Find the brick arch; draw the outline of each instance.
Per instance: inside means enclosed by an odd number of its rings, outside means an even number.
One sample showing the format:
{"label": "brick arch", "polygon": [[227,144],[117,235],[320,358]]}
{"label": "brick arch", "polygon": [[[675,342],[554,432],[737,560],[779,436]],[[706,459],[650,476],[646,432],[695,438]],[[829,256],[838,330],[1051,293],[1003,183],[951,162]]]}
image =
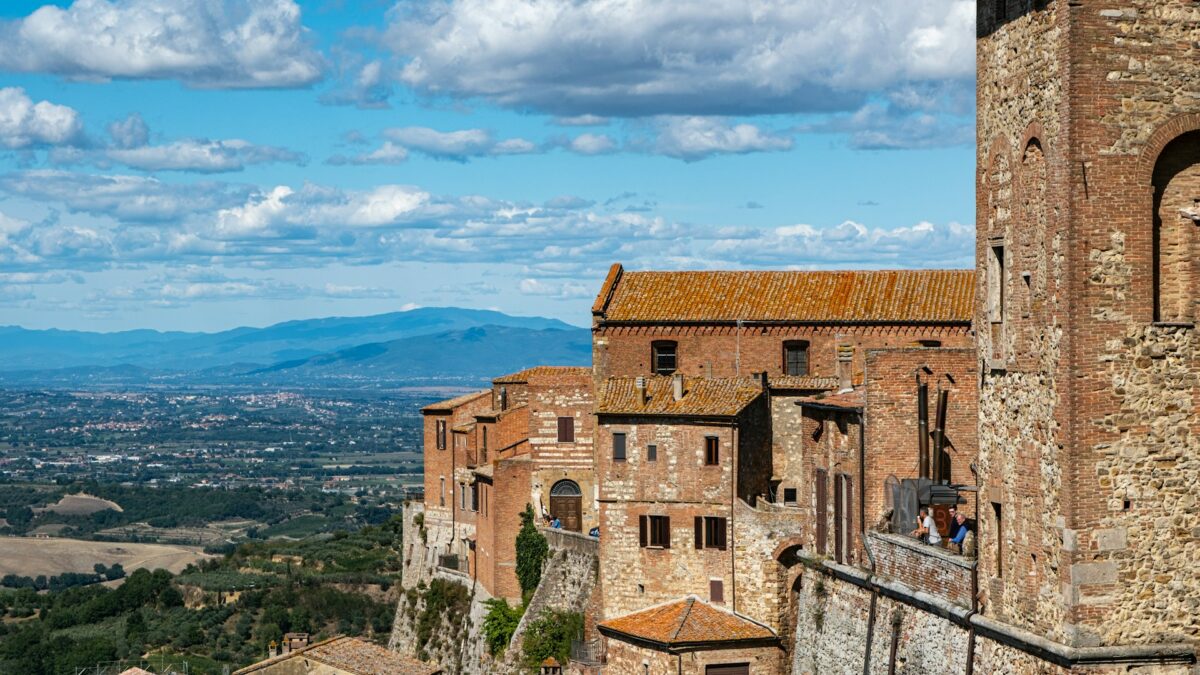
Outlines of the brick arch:
{"label": "brick arch", "polygon": [[1186,113],[1173,118],[1155,130],[1143,148],[1139,157],[1139,164],[1138,175],[1142,185],[1152,187],[1154,171],[1159,157],[1168,144],[1180,136],[1187,133],[1200,130],[1200,113]]}
{"label": "brick arch", "polygon": [[791,550],[804,548],[804,540],[798,536],[794,536],[783,539],[776,547],[772,555],[772,559],[786,566],[790,567],[793,563],[784,562],[783,558],[784,554]]}
{"label": "brick arch", "polygon": [[1020,152],[1024,153],[1032,141],[1036,140],[1041,148],[1044,156],[1047,152],[1046,135],[1043,125],[1038,120],[1033,120],[1026,128],[1023,134],[1019,148]]}

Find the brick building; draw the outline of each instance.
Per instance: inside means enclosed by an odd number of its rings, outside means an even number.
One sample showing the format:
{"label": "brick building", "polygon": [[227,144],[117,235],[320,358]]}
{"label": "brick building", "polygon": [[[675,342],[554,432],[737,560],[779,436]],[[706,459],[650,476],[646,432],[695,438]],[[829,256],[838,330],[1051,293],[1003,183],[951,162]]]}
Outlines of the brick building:
{"label": "brick building", "polygon": [[[658,641],[657,657],[638,651],[648,639],[613,629],[652,607],[669,607],[688,598],[770,631],[773,647],[744,662],[752,672],[780,672],[796,628],[790,566],[779,559],[801,549],[849,564],[864,563],[863,532],[886,511],[886,480],[918,477],[917,376],[953,393],[956,406],[946,424],[946,480],[964,480],[975,457],[975,363],[971,325],[975,276],[971,270],[892,272],[632,272],[613,266],[593,307],[595,373],[598,384],[596,456],[601,508],[601,633],[607,637],[608,658],[618,661],[636,656],[655,673],[673,648]],[[729,645],[692,646],[692,666],[714,663]]]}
{"label": "brick building", "polygon": [[565,529],[585,532],[598,525],[592,444],[594,436],[594,400],[591,368],[539,366],[494,379],[492,388],[427,406],[423,410],[425,429],[425,533],[438,555],[436,564],[461,572],[477,581],[490,596],[519,599],[521,594],[515,575],[515,538],[520,526],[519,513],[530,504],[541,519],[559,518]]}

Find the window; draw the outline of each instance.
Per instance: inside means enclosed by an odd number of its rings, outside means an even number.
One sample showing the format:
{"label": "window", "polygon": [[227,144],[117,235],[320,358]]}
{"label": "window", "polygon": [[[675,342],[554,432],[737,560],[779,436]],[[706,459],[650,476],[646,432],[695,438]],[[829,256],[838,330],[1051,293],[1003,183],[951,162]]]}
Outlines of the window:
{"label": "window", "polygon": [[784,343],[784,374],[791,376],[803,376],[808,374],[808,341],[788,341]]}
{"label": "window", "polygon": [[460,494],[460,509],[464,511],[467,509],[467,493],[465,484],[461,483],[459,484]]}
{"label": "window", "polygon": [[508,406],[508,393],[506,387],[502,386],[500,389],[499,397],[500,401],[500,410],[502,411],[507,410]]}
{"label": "window", "polygon": [[613,457],[613,462],[622,462],[626,461],[626,433],[613,433],[612,437]]}
{"label": "window", "polygon": [[719,452],[719,439],[713,436],[705,437],[705,465],[712,466],[719,465],[720,461]]}
{"label": "window", "polygon": [[659,341],[652,343],[652,370],[655,374],[662,375],[671,375],[677,370],[677,343],[672,341]]}
{"label": "window", "polygon": [[726,550],[727,519],[722,517],[697,516],[695,520],[695,549],[711,549]]}
{"label": "window", "polygon": [[719,579],[710,579],[709,583],[710,591],[710,601],[716,603],[724,603],[723,590],[723,580]]}
{"label": "window", "polygon": [[1004,537],[1003,533],[1002,506],[999,502],[992,502],[992,506],[996,525],[994,537],[996,542],[995,550],[996,562],[996,578],[1003,580],[1003,566],[1004,556],[1003,543]]}
{"label": "window", "polygon": [[479,483],[471,483],[470,495],[471,497],[470,502],[471,510],[477,512],[479,511],[480,502],[479,487]]}
{"label": "window", "polygon": [[483,484],[481,491],[481,508],[482,514],[485,518],[487,517],[488,491],[487,486]]}
{"label": "window", "polygon": [[446,449],[446,434],[447,422],[444,420],[436,420],[436,430],[435,434],[436,438],[436,447],[438,450],[442,450]]}
{"label": "window", "polygon": [[575,438],[574,417],[564,417],[557,418],[557,441],[560,443],[567,443],[574,442]]}
{"label": "window", "polygon": [[987,309],[989,322],[1000,323],[1004,321],[1004,280],[1005,276],[1004,267],[1004,245],[993,245],[988,248],[990,252],[988,260],[987,277]]}
{"label": "window", "polygon": [[822,554],[826,553],[828,507],[827,502],[827,471],[823,469],[816,469],[814,483],[816,513],[816,530],[815,534],[817,553]]}
{"label": "window", "polygon": [[639,517],[639,540],[641,547],[648,547],[670,549],[670,518],[666,516],[648,516],[644,515]]}
{"label": "window", "polygon": [[445,478],[443,476],[440,480],[440,506],[445,507],[446,503]]}
{"label": "window", "polygon": [[784,488],[784,503],[787,505],[797,505],[797,488]]}
{"label": "window", "polygon": [[647,451],[646,458],[647,462],[657,462],[657,448],[656,444],[649,444],[647,447]]}
{"label": "window", "polygon": [[484,456],[486,457],[486,452],[488,448],[488,427],[484,426],[482,429],[482,434],[481,447],[485,454]]}

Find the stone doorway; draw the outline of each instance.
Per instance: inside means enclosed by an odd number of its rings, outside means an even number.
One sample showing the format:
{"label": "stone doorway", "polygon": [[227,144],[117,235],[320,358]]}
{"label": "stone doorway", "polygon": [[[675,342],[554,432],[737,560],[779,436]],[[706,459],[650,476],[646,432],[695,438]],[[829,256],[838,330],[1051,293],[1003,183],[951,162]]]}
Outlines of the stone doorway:
{"label": "stone doorway", "polygon": [[550,501],[550,517],[559,519],[563,529],[578,532],[582,532],[582,494],[578,484],[570,480],[563,480],[554,484],[551,490]]}

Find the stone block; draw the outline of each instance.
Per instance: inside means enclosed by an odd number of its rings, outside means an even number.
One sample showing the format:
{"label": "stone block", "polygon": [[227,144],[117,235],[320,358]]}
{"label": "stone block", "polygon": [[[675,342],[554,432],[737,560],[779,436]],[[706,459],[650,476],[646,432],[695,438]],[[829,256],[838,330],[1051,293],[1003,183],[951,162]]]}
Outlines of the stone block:
{"label": "stone block", "polygon": [[1126,548],[1128,539],[1126,528],[1107,528],[1093,530],[1092,536],[1097,548],[1102,551],[1107,551],[1122,550]]}
{"label": "stone block", "polygon": [[1097,562],[1093,563],[1078,563],[1071,566],[1071,577],[1073,585],[1102,584],[1109,584],[1116,583],[1118,578],[1118,569],[1116,563],[1110,562]]}

